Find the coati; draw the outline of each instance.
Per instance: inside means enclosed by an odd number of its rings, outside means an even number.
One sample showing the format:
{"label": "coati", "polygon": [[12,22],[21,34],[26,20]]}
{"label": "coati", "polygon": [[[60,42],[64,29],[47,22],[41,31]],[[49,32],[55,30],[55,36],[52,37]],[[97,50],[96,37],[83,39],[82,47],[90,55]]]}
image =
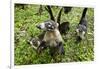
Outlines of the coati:
{"label": "coati", "polygon": [[84,8],[81,19],[77,27],[76,32],[77,36],[76,41],[79,42],[83,39],[84,39],[87,31],[87,21],[86,16],[87,8]]}
{"label": "coati", "polygon": [[32,46],[35,51],[37,51],[38,46],[40,45],[43,39],[44,34],[45,36],[45,31],[44,31],[36,37],[30,37],[32,38],[28,39],[28,43]]}
{"label": "coati", "polygon": [[58,23],[57,23],[52,20],[48,20],[48,21],[43,22],[45,23],[39,23],[41,24],[37,25],[37,29],[38,28],[45,31],[45,34],[41,43],[38,47],[37,49],[38,53],[41,53],[42,50],[48,47],[49,47],[51,57],[52,56],[54,56],[58,54],[64,54],[65,52],[64,53],[63,41],[62,37],[58,29]]}
{"label": "coati", "polygon": [[[63,10],[63,7],[59,8],[61,9],[59,10],[57,16],[58,14],[56,21],[55,19],[52,12],[51,6],[47,5],[46,7],[45,5],[45,8],[48,12],[50,16],[50,20],[43,23],[51,22],[52,23],[57,23],[58,27],[56,28],[61,34],[65,34],[67,30],[68,32],[69,29],[69,22],[64,22],[60,24],[61,14]],[[32,44],[32,47],[33,45],[36,50],[36,46],[35,45],[39,45],[40,47],[37,46],[38,48],[38,52],[40,52],[48,46],[45,47],[45,42],[41,41],[42,40],[43,40],[44,35],[45,37],[45,33],[48,32],[44,30],[44,33],[43,31],[41,36],[41,33],[38,37],[38,40],[34,38],[29,42]],[[60,44],[58,42],[59,45],[62,45],[62,41]],[[62,53],[64,51],[63,47],[62,49]],[[40,46],[39,44],[43,45],[44,46]],[[56,26],[56,25],[57,24],[53,25]],[[62,38],[60,39],[62,40]],[[61,35],[60,34],[60,36],[61,36]],[[41,39],[41,37],[42,37],[42,38]],[[41,42],[42,42],[42,43],[41,44]],[[61,46],[61,47],[62,47],[63,46]],[[54,49],[54,48],[53,47],[53,49]]]}
{"label": "coati", "polygon": [[34,47],[32,48],[37,51],[37,47],[39,46],[41,41],[37,38],[30,38],[32,39],[28,40],[28,43],[32,45],[30,46]]}

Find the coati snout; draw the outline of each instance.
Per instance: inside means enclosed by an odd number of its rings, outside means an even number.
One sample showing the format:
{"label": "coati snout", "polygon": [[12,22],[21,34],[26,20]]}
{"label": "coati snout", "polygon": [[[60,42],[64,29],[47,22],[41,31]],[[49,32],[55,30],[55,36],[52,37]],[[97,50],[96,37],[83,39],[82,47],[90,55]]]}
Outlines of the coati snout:
{"label": "coati snout", "polygon": [[49,20],[47,21],[43,22],[45,23],[39,23],[41,24],[37,25],[37,29],[38,28],[45,31],[55,31],[53,30],[58,28],[58,23],[53,22],[55,21]]}

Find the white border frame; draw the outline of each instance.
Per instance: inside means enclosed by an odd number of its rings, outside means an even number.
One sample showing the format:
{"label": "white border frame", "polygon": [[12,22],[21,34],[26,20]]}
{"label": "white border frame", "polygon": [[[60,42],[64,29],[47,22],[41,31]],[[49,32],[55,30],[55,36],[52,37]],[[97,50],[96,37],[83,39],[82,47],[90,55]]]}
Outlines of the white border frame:
{"label": "white border frame", "polygon": [[[52,69],[50,68],[56,69],[54,68],[61,69],[67,69],[65,68],[70,69],[78,69],[82,68],[80,69],[89,68],[94,69],[95,67],[96,65],[97,67],[96,63],[97,63],[95,59],[94,60],[93,62],[80,62],[66,63],[52,64],[45,64],[39,65],[41,64],[37,65],[28,65],[14,66],[14,38],[13,40],[14,36],[14,3],[18,3],[31,4],[39,4],[48,5],[52,5],[67,6],[82,7],[87,7],[94,8],[94,12],[96,7],[95,4],[96,3],[95,0],[77,0],[77,3],[76,0],[58,0],[60,1],[56,0],[13,0],[15,1],[12,0],[11,3],[11,9],[12,7],[11,12],[11,52],[10,50],[11,56],[11,68],[14,69],[12,68],[19,69],[30,69],[34,68],[35,69],[39,69],[43,68],[44,69]],[[96,43],[93,44],[96,45]],[[95,34],[94,35],[95,37]]]}
{"label": "white border frame", "polygon": [[0,69],[9,69],[10,67],[10,32],[11,34],[10,29],[10,0],[3,0],[1,1],[0,2]]}

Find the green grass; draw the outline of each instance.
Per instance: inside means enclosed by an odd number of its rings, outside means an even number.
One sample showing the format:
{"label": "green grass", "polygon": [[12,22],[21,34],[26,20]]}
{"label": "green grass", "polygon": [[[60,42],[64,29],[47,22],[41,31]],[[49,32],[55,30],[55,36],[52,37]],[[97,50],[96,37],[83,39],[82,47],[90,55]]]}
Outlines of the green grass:
{"label": "green grass", "polygon": [[[49,15],[47,11],[44,8],[44,11],[43,11],[41,16],[35,15],[37,13],[39,6],[37,5],[26,5],[28,6],[24,8],[26,9],[22,9],[19,7],[15,7],[14,13],[15,13],[14,17],[15,21],[14,20],[15,24],[14,25],[15,29],[14,27],[15,41],[14,51],[15,59],[14,57],[15,63],[15,65],[19,65],[34,64],[41,64],[52,63],[51,60],[51,58],[49,54],[48,55],[48,50],[47,50],[42,54],[41,55],[37,55],[37,54],[31,46],[31,45],[27,43],[27,40],[30,39],[31,35],[33,37],[37,37],[41,32],[40,30],[36,28],[36,26],[37,24],[47,20],[49,19]],[[62,15],[61,22],[65,21],[69,21],[70,23],[70,30],[68,35],[67,33],[67,41],[64,42],[65,56],[64,55],[63,60],[64,64],[66,62],[72,62],[89,61],[93,61],[94,59],[94,23],[93,25],[94,21],[94,10],[93,8],[89,8],[87,12],[88,27],[87,38],[78,44],[75,44],[75,37],[74,32],[76,28],[76,27],[79,22],[82,12],[83,8],[74,7],[70,13],[66,14],[62,13]],[[59,8],[54,7],[52,8],[55,16],[57,15]]]}

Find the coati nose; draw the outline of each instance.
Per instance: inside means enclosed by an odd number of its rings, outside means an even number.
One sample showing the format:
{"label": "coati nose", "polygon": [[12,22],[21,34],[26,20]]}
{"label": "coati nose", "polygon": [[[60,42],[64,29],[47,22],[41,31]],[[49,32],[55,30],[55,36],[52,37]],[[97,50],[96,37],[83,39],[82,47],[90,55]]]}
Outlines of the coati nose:
{"label": "coati nose", "polygon": [[40,29],[41,29],[41,26],[39,25],[35,26]]}

